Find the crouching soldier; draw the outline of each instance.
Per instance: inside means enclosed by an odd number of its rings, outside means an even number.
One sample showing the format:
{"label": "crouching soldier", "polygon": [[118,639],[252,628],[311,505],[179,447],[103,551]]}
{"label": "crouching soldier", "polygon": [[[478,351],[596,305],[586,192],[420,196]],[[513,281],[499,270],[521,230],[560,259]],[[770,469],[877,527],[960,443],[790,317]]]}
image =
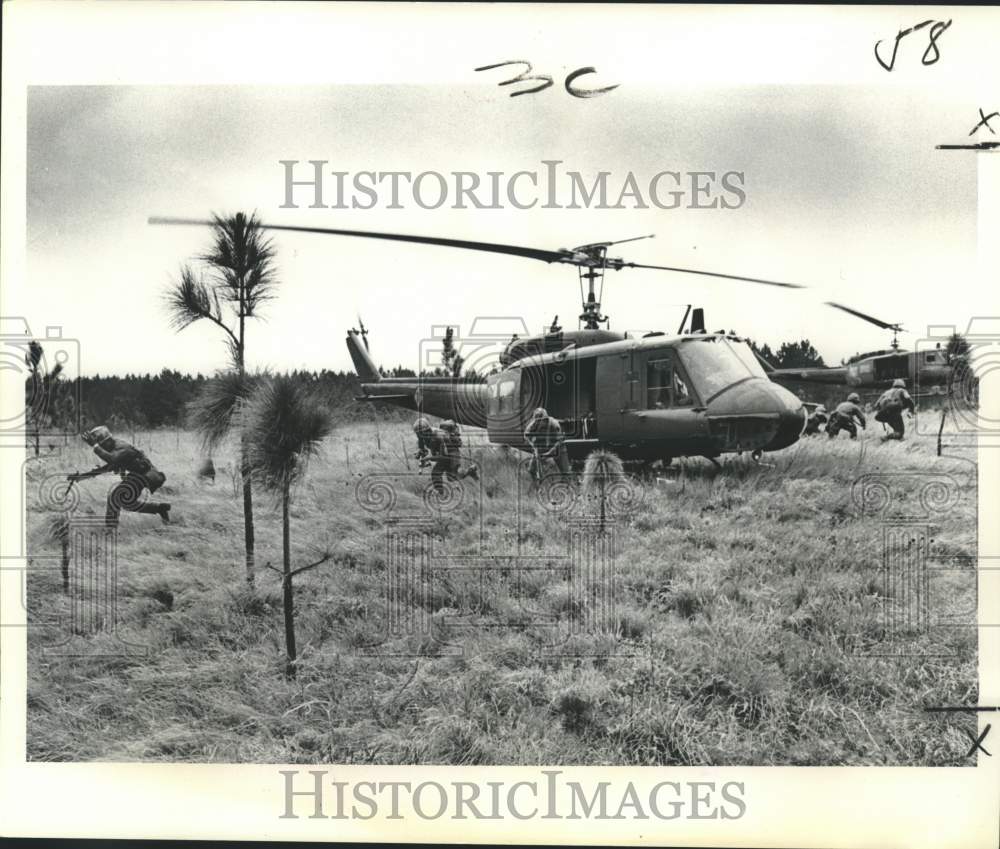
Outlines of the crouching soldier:
{"label": "crouching soldier", "polygon": [[170,503],[149,501],[142,498],[143,491],[148,489],[151,495],[165,483],[165,475],[155,468],[143,452],[125,441],[114,438],[106,426],[98,426],[84,433],[82,437],[87,444],[93,447],[94,453],[106,464],[85,473],[79,473],[67,476],[71,481],[89,478],[110,472],[118,474],[123,478],[110,492],[107,499],[106,522],[108,526],[117,527],[121,510],[146,514],[158,514],[165,524],[169,523]]}
{"label": "crouching soldier", "polygon": [[413,423],[413,430],[417,438],[418,448],[415,456],[420,462],[421,468],[431,464],[431,478],[434,488],[439,492],[444,492],[444,479],[457,480],[457,461],[448,451],[448,438],[444,431],[439,428],[433,428],[426,418],[420,417]]}
{"label": "crouching soldier", "polygon": [[445,452],[450,464],[450,471],[454,479],[462,479],[468,477],[478,481],[478,467],[472,462],[464,470],[461,466],[461,448],[463,443],[460,429],[457,423],[450,419],[442,422],[440,428],[445,436]]}
{"label": "crouching soldier", "polygon": [[806,436],[818,434],[822,426],[828,422],[828,414],[825,406],[819,405],[808,417],[803,433]]}
{"label": "crouching soldier", "polygon": [[842,430],[848,431],[852,440],[857,438],[857,427],[855,420],[864,430],[866,426],[866,420],[863,412],[860,407],[860,396],[852,391],[848,396],[846,401],[838,405],[830,415],[826,428],[826,432],[830,438],[834,438]]}
{"label": "crouching soldier", "polygon": [[532,448],[533,456],[528,469],[534,480],[540,481],[543,476],[544,460],[552,460],[563,475],[570,475],[570,466],[563,433],[559,421],[549,415],[544,408],[536,408],[524,434],[525,439]]}
{"label": "crouching soldier", "polygon": [[905,429],[903,418],[903,412],[908,409],[911,413],[916,409],[912,398],[906,390],[904,379],[895,379],[891,388],[881,395],[875,406],[875,420],[891,427],[892,431],[886,438],[903,440]]}

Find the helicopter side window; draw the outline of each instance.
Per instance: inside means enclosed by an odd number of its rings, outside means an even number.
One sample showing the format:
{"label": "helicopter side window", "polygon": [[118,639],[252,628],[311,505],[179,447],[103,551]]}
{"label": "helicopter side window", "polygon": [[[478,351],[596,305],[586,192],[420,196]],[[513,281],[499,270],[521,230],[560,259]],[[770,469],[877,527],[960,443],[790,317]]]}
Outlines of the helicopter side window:
{"label": "helicopter side window", "polygon": [[650,360],[647,365],[646,396],[646,409],[664,409],[674,406],[690,406],[693,402],[693,398],[686,382],[677,368],[673,358]]}
{"label": "helicopter side window", "polygon": [[668,359],[650,360],[647,365],[647,378],[646,382],[647,394],[646,409],[662,409],[670,406],[670,396],[672,369],[672,362]]}

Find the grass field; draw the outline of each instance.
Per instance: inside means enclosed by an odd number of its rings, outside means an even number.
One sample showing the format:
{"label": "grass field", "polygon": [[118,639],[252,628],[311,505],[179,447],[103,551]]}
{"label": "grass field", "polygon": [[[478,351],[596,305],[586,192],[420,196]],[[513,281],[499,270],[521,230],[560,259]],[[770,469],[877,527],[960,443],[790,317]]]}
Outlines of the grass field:
{"label": "grass field", "polygon": [[[467,570],[436,576],[403,612],[428,616],[433,632],[386,636],[386,514],[360,509],[354,491],[362,475],[383,473],[396,489],[395,515],[426,515],[422,494],[428,479],[405,467],[413,438],[405,424],[351,426],[334,432],[296,492],[291,521],[294,566],[329,548],[333,559],[295,579],[297,631],[301,658],[297,680],[284,678],[280,582],[264,562],[281,563],[280,514],[267,494],[257,493],[257,593],[244,589],[242,506],[231,477],[233,451],[217,453],[215,485],[198,481],[199,443],[190,432],[136,433],[135,440],[169,478],[160,496],[173,502],[174,523],[164,527],[156,516],[123,515],[118,544],[118,631],[72,637],[61,651],[44,647],[65,637],[65,627],[43,624],[71,613],[57,570],[29,572],[28,758],[35,760],[511,764],[967,764],[973,716],[923,713],[924,704],[975,703],[977,687],[976,629],[961,627],[904,635],[905,657],[889,656],[882,611],[891,604],[881,578],[884,523],[921,514],[920,493],[930,476],[948,476],[957,488],[957,503],[934,508],[929,516],[932,616],[975,616],[976,478],[972,457],[937,457],[930,436],[883,444],[872,429],[860,440],[812,438],[768,458],[771,469],[732,456],[719,474],[705,460],[686,460],[617,515],[616,605],[607,628],[571,634],[553,651],[546,615],[565,625],[587,617],[557,568],[515,573],[499,565],[485,578]],[[548,509],[531,496],[523,503],[520,533],[513,528],[520,456],[481,445],[473,448],[484,482],[482,504],[469,495],[456,509],[430,518],[437,551],[460,555],[522,553],[543,566],[566,551],[570,513]],[[59,552],[44,530],[52,514],[38,499],[47,475],[92,467],[90,449],[78,443],[28,463],[28,550],[35,555]],[[883,515],[865,515],[852,498],[852,483],[863,474],[891,474],[894,501]],[[102,515],[111,477],[82,482],[77,515]],[[119,639],[148,648],[146,653],[123,653]],[[582,499],[572,510],[593,516],[595,502]]]}

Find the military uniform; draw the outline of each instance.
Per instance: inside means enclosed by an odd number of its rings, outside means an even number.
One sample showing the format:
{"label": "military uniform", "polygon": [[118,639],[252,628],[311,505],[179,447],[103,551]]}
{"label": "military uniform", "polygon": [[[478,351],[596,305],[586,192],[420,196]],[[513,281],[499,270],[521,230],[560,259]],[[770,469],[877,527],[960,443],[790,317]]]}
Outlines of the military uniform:
{"label": "military uniform", "polygon": [[422,460],[422,465],[426,462],[432,463],[431,478],[434,487],[440,492],[444,490],[444,479],[457,480],[458,453],[452,442],[452,438],[442,429],[432,427],[425,419],[419,419],[414,426],[418,444],[417,459]]}
{"label": "military uniform", "polygon": [[827,423],[828,419],[828,415],[825,407],[821,405],[810,414],[802,434],[806,436],[818,434],[821,426]]}
{"label": "military uniform", "polygon": [[461,469],[461,450],[463,443],[460,429],[458,424],[451,420],[444,420],[439,427],[444,434],[445,456],[449,462],[450,466],[451,479],[462,479],[468,476],[478,481],[478,468],[474,463],[470,463],[466,469]]}
{"label": "military uniform", "polygon": [[826,432],[830,438],[837,436],[841,430],[847,431],[852,439],[857,439],[857,427],[855,420],[862,428],[866,428],[866,420],[863,412],[858,403],[860,398],[853,392],[845,402],[840,403],[831,414],[826,427]]}
{"label": "military uniform", "polygon": [[882,394],[875,405],[875,420],[888,425],[893,429],[890,438],[903,439],[905,432],[903,417],[904,410],[914,411],[915,405],[912,398],[907,391],[904,383],[901,379],[897,379],[891,388]]}
{"label": "military uniform", "polygon": [[565,475],[570,474],[570,466],[561,425],[555,418],[549,416],[544,409],[540,408],[535,411],[524,433],[525,439],[534,450],[534,455],[529,466],[529,470],[533,478],[540,480],[543,475],[544,460],[552,459],[561,473]]}
{"label": "military uniform", "polygon": [[170,503],[142,500],[143,491],[148,490],[152,494],[163,485],[166,479],[164,474],[155,468],[143,452],[129,443],[113,437],[109,430],[103,426],[84,433],[84,440],[93,446],[94,453],[105,462],[104,466],[87,473],[88,477],[110,472],[118,474],[123,478],[110,492],[107,499],[106,524],[117,527],[121,510],[145,514],[158,514],[165,523],[169,522]]}

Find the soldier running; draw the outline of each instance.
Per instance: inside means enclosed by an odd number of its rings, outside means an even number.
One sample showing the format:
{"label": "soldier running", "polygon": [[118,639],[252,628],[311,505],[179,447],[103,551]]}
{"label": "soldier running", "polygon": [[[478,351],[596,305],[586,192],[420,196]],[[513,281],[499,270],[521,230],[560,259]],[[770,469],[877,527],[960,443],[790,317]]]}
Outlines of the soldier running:
{"label": "soldier running", "polygon": [[121,510],[138,513],[159,515],[164,524],[169,524],[171,505],[165,502],[158,503],[142,499],[143,491],[147,489],[152,494],[165,483],[165,475],[155,468],[143,452],[125,441],[114,438],[106,426],[98,426],[82,434],[83,440],[94,449],[94,453],[106,464],[88,472],[68,475],[67,480],[74,481],[95,477],[110,472],[119,474],[122,479],[108,494],[105,522],[109,527],[117,527]]}
{"label": "soldier running", "polygon": [[903,416],[904,410],[908,410],[912,413],[915,409],[914,401],[905,388],[905,381],[901,379],[895,379],[891,388],[882,394],[875,405],[875,420],[891,427],[893,431],[886,438],[903,440],[905,431]]}
{"label": "soldier running", "polygon": [[465,469],[461,468],[461,450],[463,443],[460,429],[458,424],[449,418],[441,423],[440,428],[445,435],[445,454],[450,459],[452,473],[458,480],[468,477],[478,481],[478,467],[472,462]]}
{"label": "soldier running", "polygon": [[420,417],[413,423],[413,430],[417,438],[418,448],[415,456],[420,462],[421,467],[431,464],[431,478],[434,488],[440,493],[445,492],[444,479],[457,480],[458,458],[449,451],[449,437],[442,429],[432,427],[426,418]]}
{"label": "soldier running", "polygon": [[808,417],[803,433],[804,436],[816,435],[820,432],[820,427],[827,423],[829,417],[826,409],[824,405],[819,405]]}
{"label": "soldier running", "polygon": [[848,396],[846,401],[838,405],[830,416],[826,428],[826,432],[829,438],[835,438],[841,430],[847,431],[852,439],[857,439],[857,427],[855,419],[862,429],[866,429],[866,420],[860,405],[860,396],[853,391]]}
{"label": "soldier running", "polygon": [[537,482],[543,477],[544,460],[552,460],[563,475],[570,475],[570,466],[561,425],[555,418],[549,416],[545,408],[536,408],[523,436],[533,450],[533,456],[528,471]]}

